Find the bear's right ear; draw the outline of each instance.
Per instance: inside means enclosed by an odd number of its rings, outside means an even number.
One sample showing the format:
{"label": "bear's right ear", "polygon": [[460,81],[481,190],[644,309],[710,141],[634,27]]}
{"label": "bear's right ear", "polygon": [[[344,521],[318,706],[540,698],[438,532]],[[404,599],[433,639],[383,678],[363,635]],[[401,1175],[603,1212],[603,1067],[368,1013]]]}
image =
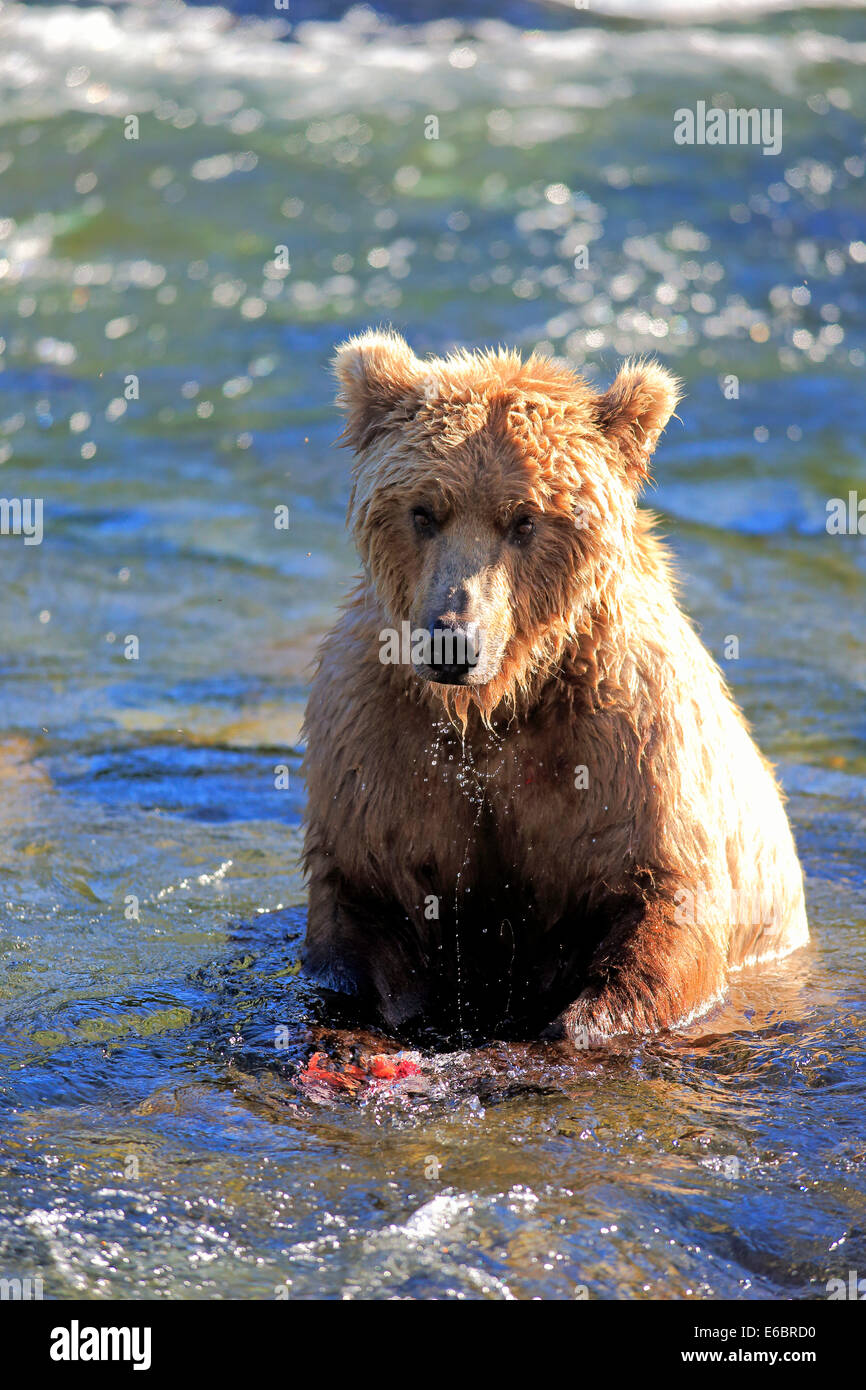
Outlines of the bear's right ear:
{"label": "bear's right ear", "polygon": [[660,435],[669,421],[682,394],[682,384],[655,360],[631,360],[624,363],[611,387],[597,399],[597,421],[606,436],[617,444],[627,472],[638,486],[648,475],[650,459]]}
{"label": "bear's right ear", "polygon": [[335,402],[347,418],[342,440],[358,451],[366,449],[383,429],[406,421],[415,413],[424,395],[425,368],[400,335],[392,332],[369,331],[363,335],[349,339],[338,348],[333,363],[339,386]]}

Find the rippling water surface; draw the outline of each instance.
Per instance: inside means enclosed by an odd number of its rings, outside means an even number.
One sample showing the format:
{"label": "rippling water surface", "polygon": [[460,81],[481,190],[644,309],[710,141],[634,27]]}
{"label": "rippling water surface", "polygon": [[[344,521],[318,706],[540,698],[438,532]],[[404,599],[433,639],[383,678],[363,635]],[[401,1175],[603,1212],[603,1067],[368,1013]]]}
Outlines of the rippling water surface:
{"label": "rippling water surface", "polygon": [[[855,6],[617,4],[468,6],[394,4],[379,14],[294,2],[290,14],[248,5],[247,14],[178,5],[0,7],[0,491],[44,500],[44,543],[2,536],[0,628],[0,1276],[43,1276],[47,1297],[575,1297],[824,1297],[827,1279],[866,1268],[865,537],[826,534],[826,499],[866,491],[861,434],[864,351],[864,27]],[[718,660],[734,634],[740,654],[724,666],[766,752],[778,763],[807,876],[813,945],[773,970],[738,978],[727,1005],[679,1037],[575,1058],[537,1044],[423,1058],[426,1088],[333,1099],[299,1088],[295,1077],[328,1020],[297,969],[305,896],[296,865],[302,807],[298,739],[311,655],[355,566],[342,528],[348,478],[326,368],[336,339],[383,320],[395,323],[421,352],[466,343],[541,344],[605,382],[623,353],[656,352],[686,380],[687,397],[658,454],[654,502],[680,563],[685,601]],[[674,145],[672,110],[698,102],[783,109],[783,152]]]}

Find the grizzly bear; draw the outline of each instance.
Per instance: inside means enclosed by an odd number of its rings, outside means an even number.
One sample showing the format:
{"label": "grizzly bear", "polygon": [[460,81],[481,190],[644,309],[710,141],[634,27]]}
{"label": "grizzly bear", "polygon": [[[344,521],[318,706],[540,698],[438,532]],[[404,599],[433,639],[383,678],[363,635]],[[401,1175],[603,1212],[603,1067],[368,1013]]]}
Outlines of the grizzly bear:
{"label": "grizzly bear", "polygon": [[561,1035],[584,1047],[618,1034],[643,1034],[686,1024],[723,998],[728,972],[785,955],[808,940],[801,870],[774,773],[755,745],[721,675],[677,603],[669,558],[639,500],[655,446],[679,399],[678,382],[655,361],[626,362],[607,391],[598,392],[558,361],[499,350],[420,360],[394,332],[371,332],[342,344],[335,359],[346,442],[355,451],[349,518],[365,572],[322,647],[306,715],[308,922],[304,963],[325,988],[347,998],[356,1017],[430,1040]]}

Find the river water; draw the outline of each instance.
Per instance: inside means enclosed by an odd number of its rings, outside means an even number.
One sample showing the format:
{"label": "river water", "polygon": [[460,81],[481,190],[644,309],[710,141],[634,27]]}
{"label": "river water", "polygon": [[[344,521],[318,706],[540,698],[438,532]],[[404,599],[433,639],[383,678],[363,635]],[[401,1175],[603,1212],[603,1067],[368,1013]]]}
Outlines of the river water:
{"label": "river water", "polygon": [[[866,493],[862,440],[866,212],[862,118],[866,32],[854,6],[643,3],[465,5],[392,3],[380,12],[293,2],[292,8],[4,5],[0,11],[0,484],[4,498],[43,499],[43,543],[0,536],[0,1277],[42,1277],[47,1297],[824,1298],[828,1279],[866,1270],[866,859],[865,855],[866,537],[827,533],[827,501]],[[374,322],[394,322],[420,352],[467,344],[542,345],[607,383],[624,353],[655,352],[686,381],[687,395],[657,454],[653,502],[679,563],[684,599],[782,778],[806,874],[813,944],[777,968],[738,979],[727,1004],[680,1036],[573,1058],[541,1044],[424,1057],[427,1090],[324,1099],[296,1085],[323,1011],[297,968],[306,900],[297,865],[302,807],[299,732],[312,655],[355,568],[343,525],[348,488],[327,366],[335,341]],[[783,111],[783,150],[675,144],[672,112],[703,102]]]}

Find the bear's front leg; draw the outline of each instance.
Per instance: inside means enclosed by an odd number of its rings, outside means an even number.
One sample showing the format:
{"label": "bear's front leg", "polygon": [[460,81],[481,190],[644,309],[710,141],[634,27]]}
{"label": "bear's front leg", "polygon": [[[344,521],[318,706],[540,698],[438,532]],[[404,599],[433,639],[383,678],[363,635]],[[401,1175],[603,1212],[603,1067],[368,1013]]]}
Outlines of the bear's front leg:
{"label": "bear's front leg", "polygon": [[589,1047],[617,1035],[654,1033],[677,1026],[707,1011],[724,994],[726,978],[724,950],[721,939],[708,930],[676,922],[674,905],[659,898],[624,910],[594,952],[587,969],[585,988],[559,1018],[559,1027],[577,1047]]}
{"label": "bear's front leg", "polygon": [[310,883],[307,932],[302,953],[306,973],[327,989],[354,1001],[357,1013],[366,1019],[377,1017],[393,1029],[422,1014],[426,1008],[429,971],[412,921],[394,905],[370,896],[359,895],[333,870],[321,872],[315,857],[311,856],[313,871]]}

